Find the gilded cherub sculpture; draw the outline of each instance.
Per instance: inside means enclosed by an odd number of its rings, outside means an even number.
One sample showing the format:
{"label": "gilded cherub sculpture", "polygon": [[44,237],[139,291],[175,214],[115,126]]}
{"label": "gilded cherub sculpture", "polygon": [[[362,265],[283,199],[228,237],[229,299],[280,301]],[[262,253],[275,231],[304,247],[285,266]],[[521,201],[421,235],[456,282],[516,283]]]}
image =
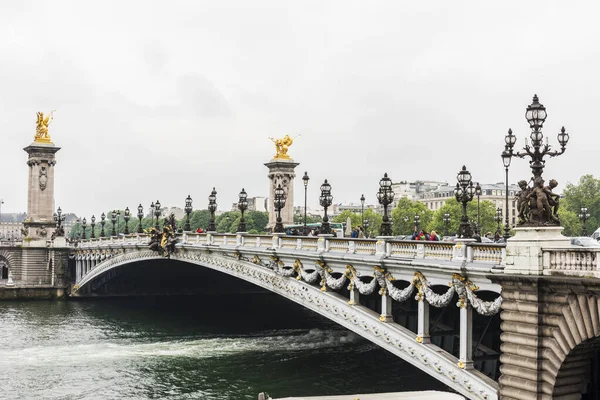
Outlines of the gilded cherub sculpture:
{"label": "gilded cherub sculpture", "polygon": [[285,135],[285,137],[281,139],[270,138],[274,143],[276,147],[276,154],[273,159],[290,159],[290,157],[287,153],[289,146],[292,146],[293,140],[289,135]]}
{"label": "gilded cherub sculpture", "polygon": [[36,133],[34,139],[35,142],[51,143],[51,139],[48,130],[48,125],[52,122],[54,110],[49,113],[49,114],[45,115],[41,112],[37,112]]}

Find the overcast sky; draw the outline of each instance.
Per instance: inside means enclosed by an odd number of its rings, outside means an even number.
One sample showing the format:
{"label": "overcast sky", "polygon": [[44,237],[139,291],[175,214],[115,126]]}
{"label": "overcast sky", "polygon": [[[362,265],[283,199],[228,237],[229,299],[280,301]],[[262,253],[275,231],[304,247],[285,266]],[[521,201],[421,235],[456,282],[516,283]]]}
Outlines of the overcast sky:
{"label": "overcast sky", "polygon": [[[86,216],[115,208],[145,206],[158,198],[164,206],[182,206],[189,193],[196,208],[205,208],[212,186],[217,188],[219,209],[229,209],[243,186],[251,197],[268,195],[267,163],[275,153],[269,137],[298,136],[288,153],[298,162],[295,204],[303,204],[301,177],[306,169],[310,175],[309,206],[317,206],[320,183],[328,177],[335,202],[358,203],[361,193],[373,204],[379,180],[385,171],[394,180],[440,180],[455,184],[456,174],[464,163],[478,182],[491,183],[505,180],[501,157],[506,132],[511,126],[521,148],[529,131],[524,112],[535,92],[549,112],[544,131],[553,145],[562,124],[572,136],[565,154],[547,162],[545,177],[558,179],[560,191],[567,181],[576,182],[583,173],[595,174],[600,142],[596,118],[600,104],[600,28],[597,2],[507,1],[251,1],[26,1],[8,0],[0,4],[0,152],[2,212],[27,211],[27,155],[22,149],[34,140],[36,111],[56,110],[49,134],[61,149],[57,154],[55,198],[64,211]],[[530,176],[527,160],[515,159],[511,167],[511,183]]]}

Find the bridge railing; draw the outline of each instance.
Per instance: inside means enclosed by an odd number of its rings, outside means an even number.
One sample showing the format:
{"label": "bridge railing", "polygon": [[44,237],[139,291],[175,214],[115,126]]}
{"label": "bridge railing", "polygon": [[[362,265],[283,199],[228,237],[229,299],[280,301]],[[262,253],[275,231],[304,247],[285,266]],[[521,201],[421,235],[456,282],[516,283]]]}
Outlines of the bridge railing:
{"label": "bridge railing", "polygon": [[579,276],[595,276],[600,277],[600,265],[599,260],[600,252],[600,248],[586,248],[571,247],[567,248],[543,248],[543,260],[544,274],[549,275],[555,274]]}
{"label": "bridge railing", "polygon": [[[377,255],[389,258],[408,259],[424,259],[473,262],[504,265],[506,256],[505,244],[465,242],[416,241],[406,240],[391,240],[386,238],[370,239],[341,238],[324,236],[318,237],[310,237],[279,235],[266,235],[218,233],[203,233],[185,232],[177,234],[179,243],[201,245],[232,247],[279,249],[293,251],[322,252],[339,253],[365,255]],[[148,243],[150,237],[146,234],[133,234],[131,235],[106,237],[83,240],[79,242],[78,247],[83,248],[92,248],[100,246],[129,245],[142,245]]]}

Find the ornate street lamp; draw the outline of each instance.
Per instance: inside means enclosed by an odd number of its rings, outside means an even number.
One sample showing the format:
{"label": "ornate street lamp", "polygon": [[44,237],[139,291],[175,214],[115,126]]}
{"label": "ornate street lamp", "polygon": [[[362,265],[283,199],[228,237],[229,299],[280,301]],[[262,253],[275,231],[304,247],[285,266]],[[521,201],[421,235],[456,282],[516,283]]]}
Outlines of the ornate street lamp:
{"label": "ornate street lamp", "polygon": [[306,171],[305,172],[305,173],[302,179],[303,179],[304,186],[305,190],[304,209],[304,233],[303,231],[304,236],[308,236],[307,217],[307,187],[310,179]]}
{"label": "ornate street lamp", "polygon": [[139,221],[138,230],[137,228],[137,233],[143,233],[142,220],[144,216],[143,209],[143,207],[140,202],[138,209],[137,217]]}
{"label": "ornate street lamp", "polygon": [[154,214],[156,218],[155,228],[158,230],[160,228],[159,225],[159,219],[162,213],[161,206],[161,205],[158,199],[154,204]]}
{"label": "ornate street lamp", "polygon": [[241,216],[239,224],[237,230],[237,232],[246,232],[246,226],[244,218],[244,212],[247,210],[248,206],[247,198],[247,194],[243,188],[241,192],[239,194],[238,204],[238,208],[241,212]]}
{"label": "ornate street lamp", "polygon": [[101,215],[101,230],[100,237],[105,237],[105,229],[104,229],[106,221],[105,222],[106,216],[104,212]]}
{"label": "ornate street lamp", "polygon": [[414,217],[414,220],[413,220],[415,232],[419,232],[420,219],[420,215],[416,214]]}
{"label": "ornate street lamp", "polygon": [[86,227],[87,221],[85,217],[84,217],[82,221],[82,228],[83,232],[82,235],[82,239],[86,240],[86,231],[87,225]]}
{"label": "ornate street lamp", "polygon": [[214,187],[211,193],[208,198],[209,199],[209,203],[208,208],[210,212],[210,216],[209,225],[207,229],[207,232],[212,232],[216,231],[215,222],[215,213],[217,209],[216,196],[217,193]]}
{"label": "ornate street lamp", "polygon": [[191,231],[190,219],[190,215],[193,209],[192,206],[192,199],[190,195],[189,194],[185,200],[185,206],[184,210],[186,214],[186,221],[184,227],[184,231]]}
{"label": "ornate street lamp", "polygon": [[91,220],[91,231],[90,238],[95,238],[95,223],[96,219],[94,215],[92,215]]}
{"label": "ornate street lamp", "polygon": [[469,171],[463,166],[461,171],[457,175],[457,180],[458,182],[454,191],[455,197],[457,201],[462,203],[463,212],[459,229],[459,238],[471,238],[473,233],[467,215],[467,203],[472,200],[475,193],[475,188],[471,179],[472,177]]}
{"label": "ornate street lamp", "polygon": [[321,230],[321,234],[330,234],[332,233],[327,214],[327,209],[332,203],[333,198],[331,194],[331,187],[326,178],[324,182],[320,187],[321,193],[319,200],[321,206],[324,207],[324,214],[322,222]]}
{"label": "ornate street lamp", "polygon": [[450,214],[447,212],[443,214],[444,232],[444,236],[447,236],[448,234],[448,226],[451,220]]}
{"label": "ornate street lamp", "polygon": [[124,211],[124,215],[125,227],[124,234],[127,235],[129,234],[128,222],[129,222],[131,215],[130,211],[128,207],[126,207],[126,209]]}
{"label": "ornate street lamp", "polygon": [[[285,192],[280,183],[276,189],[275,188],[274,195],[274,206],[277,213],[277,217],[276,222],[274,229],[274,233],[281,233],[285,232],[282,222],[281,211],[285,206],[286,199],[285,198]],[[305,227],[306,230],[306,224]]]}
{"label": "ornate street lamp", "polygon": [[496,211],[496,214],[494,218],[497,223],[497,229],[496,233],[499,235],[501,234],[501,230],[502,214],[502,210],[499,206]]}
{"label": "ornate street lamp", "polygon": [[364,209],[365,199],[364,194],[361,194],[361,199],[360,197],[361,205],[361,225],[364,229]]}
{"label": "ornate street lamp", "polygon": [[[505,137],[505,149],[502,154],[503,162],[507,171],[508,177],[508,167],[512,156],[521,158],[530,157],[530,167],[532,171],[534,186],[543,187],[543,182],[542,175],[545,164],[544,156],[555,157],[564,153],[569,140],[569,136],[563,126],[557,136],[558,142],[562,149],[558,150],[553,150],[546,137],[545,145],[542,131],[543,125],[547,116],[546,110],[544,106],[540,104],[537,95],[534,95],[532,103],[527,108],[525,115],[531,129],[530,137],[531,141],[531,147],[526,138],[523,152],[513,152],[513,148],[516,142],[516,138],[510,129]],[[529,218],[521,224],[527,223],[530,225],[559,225],[558,219],[553,213],[548,210],[537,210],[535,221]],[[505,239],[509,235],[507,231],[508,225],[506,221],[505,228]],[[508,222],[508,206],[506,207],[505,217]],[[508,178],[507,180],[507,197],[508,195]]]}
{"label": "ornate street lamp", "polygon": [[[505,211],[506,209],[504,232],[504,236],[505,243],[510,236],[509,215],[509,197],[508,199],[509,191],[509,177],[508,173],[511,162],[511,153],[509,150],[505,150],[502,154],[502,158],[505,169]],[[509,135],[512,135],[512,132],[509,128]],[[512,139],[508,140],[512,142]]]}
{"label": "ornate street lamp", "polygon": [[582,224],[582,229],[581,236],[586,236],[588,235],[587,230],[587,219],[591,216],[588,212],[588,208],[586,207],[581,207],[579,215],[579,217],[583,225]]}
{"label": "ornate street lamp", "polygon": [[379,185],[380,187],[377,193],[377,197],[378,201],[384,208],[384,212],[380,229],[380,236],[392,236],[391,222],[388,215],[387,208],[393,201],[394,197],[394,193],[391,187],[392,186],[392,182],[387,173],[385,173],[383,178],[380,180]]}
{"label": "ornate street lamp", "polygon": [[475,194],[477,197],[477,233],[481,235],[480,222],[480,197],[482,193],[482,189],[479,183],[478,181],[475,187]]}
{"label": "ornate street lamp", "polygon": [[54,215],[54,220],[56,224],[56,236],[64,236],[64,229],[62,228],[62,224],[65,220],[65,216],[62,215],[62,211],[60,207],[58,207],[57,211]]}
{"label": "ornate street lamp", "polygon": [[116,236],[117,234],[115,227],[115,226],[117,222],[117,211],[115,210],[113,210],[110,218],[112,225],[112,229],[111,236]]}

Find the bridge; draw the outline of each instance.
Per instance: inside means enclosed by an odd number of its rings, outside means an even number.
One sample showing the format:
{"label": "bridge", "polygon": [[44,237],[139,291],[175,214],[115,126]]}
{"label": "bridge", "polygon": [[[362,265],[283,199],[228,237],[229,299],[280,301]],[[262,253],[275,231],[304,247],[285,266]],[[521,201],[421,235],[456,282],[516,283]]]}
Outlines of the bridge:
{"label": "bridge", "polygon": [[[127,236],[83,240],[75,250],[75,279],[74,296],[89,296],[102,293],[102,289],[125,266],[132,268],[141,261],[160,260],[167,270],[171,261],[179,261],[222,272],[274,292],[328,318],[393,353],[469,398],[480,399],[497,399],[498,386],[494,379],[498,363],[498,353],[483,345],[493,339],[477,331],[478,344],[473,343],[473,309],[488,324],[501,307],[500,286],[485,276],[500,271],[506,255],[504,246],[464,242],[457,243],[356,239],[253,235],[205,234],[183,233],[178,235],[176,250],[168,259],[148,249],[149,236],[141,234]],[[455,308],[460,316],[455,318],[456,313],[435,313],[435,321],[430,317],[430,306],[440,309]],[[410,301],[416,303],[414,313],[395,314],[394,309],[406,304],[405,310],[410,311]],[[429,327],[438,320],[438,332],[437,336]],[[485,301],[478,297],[479,292],[493,300]],[[474,362],[473,349],[482,358]],[[454,326],[450,325],[456,320],[460,321]]]}

